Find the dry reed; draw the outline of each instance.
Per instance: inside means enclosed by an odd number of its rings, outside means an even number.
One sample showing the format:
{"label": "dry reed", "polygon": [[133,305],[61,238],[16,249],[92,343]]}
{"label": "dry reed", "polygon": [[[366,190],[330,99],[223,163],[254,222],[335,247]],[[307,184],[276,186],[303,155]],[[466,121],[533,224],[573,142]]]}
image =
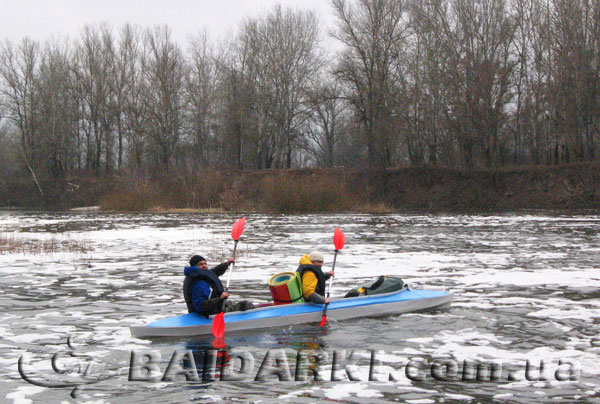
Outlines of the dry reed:
{"label": "dry reed", "polygon": [[48,254],[62,252],[85,254],[91,251],[92,249],[88,242],[79,240],[65,239],[60,239],[53,237],[47,240],[43,240],[20,237],[15,233],[10,234],[0,233],[0,254],[14,254],[35,255]]}

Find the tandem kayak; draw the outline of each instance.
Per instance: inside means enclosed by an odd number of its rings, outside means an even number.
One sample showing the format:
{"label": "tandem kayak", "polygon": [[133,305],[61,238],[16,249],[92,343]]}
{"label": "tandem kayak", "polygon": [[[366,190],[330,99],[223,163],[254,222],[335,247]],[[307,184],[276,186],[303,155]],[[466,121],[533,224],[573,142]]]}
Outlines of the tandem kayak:
{"label": "tandem kayak", "polygon": [[[413,290],[408,287],[398,291],[375,295],[344,298],[332,298],[327,311],[328,320],[343,320],[364,317],[373,317],[429,310],[439,309],[449,306],[453,298],[453,294],[445,291],[425,290]],[[274,305],[260,307],[241,312],[229,312],[224,314],[227,333],[231,332],[320,322],[323,312],[323,305],[317,305],[309,303],[294,303],[296,304]],[[178,337],[211,335],[212,317],[208,318],[196,313],[190,313],[156,321],[144,326],[131,326],[130,330],[133,337],[143,338],[162,337]]]}

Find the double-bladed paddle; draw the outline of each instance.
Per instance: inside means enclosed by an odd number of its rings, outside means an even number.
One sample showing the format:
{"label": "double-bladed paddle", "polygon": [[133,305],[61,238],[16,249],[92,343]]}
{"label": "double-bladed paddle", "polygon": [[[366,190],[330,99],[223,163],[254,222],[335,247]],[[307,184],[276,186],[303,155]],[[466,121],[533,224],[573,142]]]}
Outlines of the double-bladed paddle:
{"label": "double-bladed paddle", "polygon": [[[343,249],[345,242],[345,235],[340,229],[336,227],[334,231],[334,235],[333,238],[335,250],[332,268],[332,271],[334,271],[336,262],[336,258],[339,250]],[[319,325],[322,327],[327,323],[327,313],[328,303],[326,303],[323,312],[322,319]],[[327,298],[331,297],[330,296],[331,286],[334,279],[330,278],[328,284]]]}
{"label": "double-bladed paddle", "polygon": [[[214,337],[217,338],[223,338],[225,333],[224,310],[224,302],[220,313],[214,316],[211,330]],[[239,239],[243,233],[246,221],[246,217],[242,217],[236,221],[232,229],[231,235],[234,242],[233,257],[235,260],[235,256]],[[233,263],[228,275],[227,282],[225,288],[225,292],[228,292],[231,276],[232,271],[233,273],[233,267],[235,264]]]}

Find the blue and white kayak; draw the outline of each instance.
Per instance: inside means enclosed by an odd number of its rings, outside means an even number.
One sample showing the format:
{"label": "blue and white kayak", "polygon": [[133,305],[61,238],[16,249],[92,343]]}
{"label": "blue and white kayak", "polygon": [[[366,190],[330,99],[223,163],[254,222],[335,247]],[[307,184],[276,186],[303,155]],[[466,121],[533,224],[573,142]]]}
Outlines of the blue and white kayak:
{"label": "blue and white kayak", "polygon": [[[328,320],[343,320],[362,317],[374,317],[438,309],[450,306],[454,294],[445,291],[425,290],[414,290],[406,288],[401,290],[383,294],[345,298],[332,298],[328,308],[327,316]],[[238,331],[285,326],[308,323],[318,323],[321,319],[324,305],[317,305],[309,303],[296,303],[298,304],[275,305],[260,307],[241,312],[230,312],[224,314],[227,333]],[[163,337],[182,337],[207,335],[211,334],[212,316],[208,318],[196,313],[190,313],[156,321],[144,326],[130,326],[132,336],[140,338]]]}

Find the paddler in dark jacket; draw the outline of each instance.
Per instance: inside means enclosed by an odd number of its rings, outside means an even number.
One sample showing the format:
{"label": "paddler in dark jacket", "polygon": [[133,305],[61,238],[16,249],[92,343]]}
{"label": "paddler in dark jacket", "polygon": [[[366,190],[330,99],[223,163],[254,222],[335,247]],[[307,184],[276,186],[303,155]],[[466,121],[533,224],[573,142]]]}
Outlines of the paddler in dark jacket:
{"label": "paddler in dark jacket", "polygon": [[199,255],[194,255],[189,262],[190,266],[186,266],[184,269],[185,278],[183,288],[184,297],[189,313],[196,312],[208,317],[210,315],[219,313],[222,311],[225,301],[229,296],[219,278],[228,269],[229,265],[235,262],[235,258],[229,258],[226,262],[222,263],[211,269],[209,269],[205,258]]}
{"label": "paddler in dark jacket", "polygon": [[335,275],[333,270],[325,274],[322,271],[322,266],[324,262],[324,257],[319,251],[314,251],[309,254],[302,257],[300,261],[300,265],[297,270],[301,277],[302,281],[302,290],[305,301],[317,304],[322,304],[329,303],[330,298],[325,298],[326,280]]}

